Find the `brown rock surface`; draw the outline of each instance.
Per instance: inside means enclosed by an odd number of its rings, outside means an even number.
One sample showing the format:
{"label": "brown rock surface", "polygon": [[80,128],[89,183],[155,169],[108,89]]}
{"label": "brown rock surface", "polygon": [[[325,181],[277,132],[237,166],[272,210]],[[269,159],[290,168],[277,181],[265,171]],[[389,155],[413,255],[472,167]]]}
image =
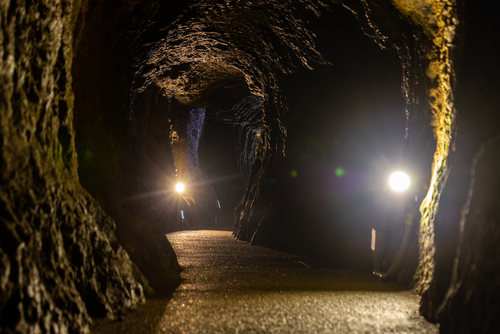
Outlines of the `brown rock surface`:
{"label": "brown rock surface", "polygon": [[[90,10],[87,2],[57,1],[3,1],[0,7],[0,74],[1,155],[0,160],[0,259],[0,332],[9,333],[47,332],[56,333],[87,333],[91,317],[116,317],[124,310],[144,301],[144,288],[149,288],[148,283],[115,238],[115,222],[80,185],[73,127],[74,94],[72,87],[73,48],[75,44],[74,32],[85,31],[84,21],[77,21]],[[166,240],[162,239],[167,255],[172,253]]]}

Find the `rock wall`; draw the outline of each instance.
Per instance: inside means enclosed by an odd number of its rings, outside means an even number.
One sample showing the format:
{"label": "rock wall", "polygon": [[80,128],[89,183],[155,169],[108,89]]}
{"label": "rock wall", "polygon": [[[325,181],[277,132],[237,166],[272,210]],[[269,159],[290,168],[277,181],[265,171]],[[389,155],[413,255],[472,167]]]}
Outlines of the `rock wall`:
{"label": "rock wall", "polygon": [[[167,147],[163,147],[154,140],[162,132],[149,133],[146,141],[138,142],[132,134],[134,130],[130,120],[130,98],[136,53],[140,45],[141,35],[151,18],[158,11],[159,1],[139,1],[124,3],[119,0],[82,8],[75,24],[76,29],[74,41],[75,47],[73,71],[75,98],[74,124],[76,133],[75,142],[78,155],[80,182],[116,222],[116,237],[145,276],[155,291],[165,293],[173,290],[180,281],[178,262],[165,236],[166,230],[165,221],[159,220],[159,214],[153,204],[153,193],[159,193],[162,197],[168,187],[167,180],[175,175],[173,161]],[[162,180],[151,183],[145,175],[152,168],[160,169]],[[148,115],[150,110],[143,108],[141,114]],[[156,166],[151,159],[160,161]],[[158,104],[157,109],[161,109],[164,105]]]}
{"label": "rock wall", "polygon": [[[100,4],[72,1],[19,1],[2,2],[0,6],[0,74],[0,115],[1,119],[0,196],[0,333],[88,333],[91,317],[116,317],[124,310],[144,301],[144,292],[152,288],[115,237],[116,222],[105,213],[98,202],[80,185],[75,140],[74,120],[75,98],[72,86],[93,85],[93,82],[73,82],[75,47],[80,51],[85,50],[95,36],[86,33],[85,25],[93,15],[102,15]],[[177,268],[167,264],[175,261],[164,237],[157,245],[168,248],[163,252],[170,275],[162,284],[175,284]],[[99,57],[89,51],[85,56],[99,63]],[[93,176],[106,184],[104,174]],[[92,110],[94,115],[107,111],[102,109]],[[130,222],[133,218],[125,217],[120,222]],[[135,7],[130,6],[127,10],[131,13]]]}
{"label": "rock wall", "polygon": [[[495,220],[494,213],[488,207],[489,194],[494,194],[495,174],[486,175],[489,169],[486,164],[497,165],[492,155],[497,144],[491,143],[484,149],[483,144],[498,134],[500,130],[496,115],[500,97],[496,94],[497,78],[500,70],[496,64],[499,51],[488,42],[496,37],[500,29],[500,25],[492,18],[499,9],[500,4],[495,1],[459,3],[458,10],[460,24],[455,46],[458,51],[455,57],[455,65],[457,80],[454,92],[457,111],[457,140],[449,162],[451,168],[446,186],[439,204],[440,208],[436,218],[436,234],[435,275],[430,288],[422,297],[421,313],[430,321],[445,323],[441,327],[443,333],[468,332],[496,332],[497,324],[489,320],[489,311],[496,306],[489,304],[487,297],[483,303],[475,303],[463,297],[463,291],[468,291],[476,296],[484,292],[483,288],[493,291],[497,275],[493,269],[489,275],[475,275],[473,279],[464,278],[464,272],[473,271],[482,272],[482,267],[490,256],[483,252],[483,246],[489,242],[489,236],[484,236],[484,240],[473,236],[488,226],[472,207],[490,212],[491,223]],[[471,176],[472,163],[479,150],[483,152],[478,158],[476,167]],[[491,176],[492,186],[485,186],[480,180]],[[474,254],[478,257],[468,262],[462,254]],[[468,216],[463,213],[465,203],[471,205]],[[469,305],[476,305],[473,311],[468,309]],[[454,269],[459,261],[461,269]],[[465,308],[470,311],[470,315],[463,312]],[[476,178],[479,182],[469,185]],[[459,246],[459,239],[463,240]]]}
{"label": "rock wall", "polygon": [[497,315],[500,311],[500,293],[499,289],[500,267],[500,227],[499,220],[500,214],[498,203],[500,196],[500,179],[497,172],[500,167],[500,136],[484,145],[476,157],[473,165],[471,182],[467,201],[463,209],[460,224],[460,238],[450,286],[442,304],[437,311],[441,333],[496,333],[500,327],[500,320]]}

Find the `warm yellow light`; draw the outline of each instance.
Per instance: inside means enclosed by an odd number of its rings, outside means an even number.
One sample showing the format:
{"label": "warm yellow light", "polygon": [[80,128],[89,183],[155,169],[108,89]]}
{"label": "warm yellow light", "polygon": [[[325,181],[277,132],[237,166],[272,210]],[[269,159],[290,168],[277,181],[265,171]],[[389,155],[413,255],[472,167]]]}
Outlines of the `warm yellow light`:
{"label": "warm yellow light", "polygon": [[425,73],[432,82],[432,87],[427,91],[429,108],[432,112],[432,118],[430,124],[433,128],[436,141],[436,146],[432,168],[432,173],[427,194],[420,206],[421,216],[419,234],[419,264],[415,274],[414,291],[421,295],[430,288],[434,273],[435,248],[434,243],[434,218],[436,214],[442,189],[446,182],[447,160],[454,133],[455,113],[453,102],[452,81],[453,75],[452,48],[456,45],[453,41],[458,22],[456,10],[456,0],[393,0],[392,2],[400,12],[411,19],[416,25],[420,26],[430,42],[425,48],[424,56],[428,63]]}
{"label": "warm yellow light", "polygon": [[184,191],[185,187],[182,183],[177,183],[176,188],[176,190],[180,193]]}
{"label": "warm yellow light", "polygon": [[410,179],[408,175],[403,172],[396,172],[391,175],[389,179],[389,183],[392,189],[398,192],[400,192],[406,190],[410,185]]}

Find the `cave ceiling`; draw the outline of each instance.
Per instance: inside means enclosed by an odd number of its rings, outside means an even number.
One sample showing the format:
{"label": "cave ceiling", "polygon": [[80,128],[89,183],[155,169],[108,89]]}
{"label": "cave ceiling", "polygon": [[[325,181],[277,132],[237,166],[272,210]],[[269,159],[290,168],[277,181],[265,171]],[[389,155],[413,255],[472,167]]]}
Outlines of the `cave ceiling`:
{"label": "cave ceiling", "polygon": [[[175,106],[171,108],[172,131],[176,133],[183,130],[177,129],[178,116],[187,118],[190,109],[208,107],[208,118],[212,111],[226,110],[241,111],[234,118],[234,123],[240,125],[239,141],[247,143],[238,145],[251,151],[240,151],[237,155],[249,157],[254,154],[252,150],[259,148],[256,154],[266,161],[270,154],[285,155],[285,139],[287,135],[286,115],[288,108],[281,86],[286,77],[299,69],[312,70],[314,66],[328,65],[330,61],[316,46],[316,35],[328,22],[324,14],[329,13],[328,20],[336,17],[330,13],[339,11],[358,19],[357,35],[361,30],[381,49],[394,48],[407,71],[411,57],[408,44],[415,43],[406,36],[412,33],[412,28],[390,2],[381,6],[356,1],[332,2],[302,1],[298,2],[266,1],[243,2],[201,1],[185,3],[180,16],[168,24],[162,23],[170,7],[161,8],[153,19],[154,24],[143,32],[145,42],[136,60],[136,72],[134,79],[132,101],[137,101],[145,90],[152,89]],[[249,91],[242,94],[233,106],[217,107],[211,94],[222,86],[228,87],[231,80],[241,80]],[[251,103],[244,118],[249,119],[255,118],[255,112],[263,114],[261,124],[245,121],[245,130],[241,131],[244,99],[248,100],[251,96],[262,99],[262,108],[255,108]],[[176,168],[181,173],[189,168],[187,162],[176,158]],[[141,111],[132,102],[131,117],[142,118]],[[405,78],[402,89],[409,95],[408,78]],[[229,113],[225,111],[224,122],[230,123]],[[254,159],[246,163],[245,169],[250,169]]]}

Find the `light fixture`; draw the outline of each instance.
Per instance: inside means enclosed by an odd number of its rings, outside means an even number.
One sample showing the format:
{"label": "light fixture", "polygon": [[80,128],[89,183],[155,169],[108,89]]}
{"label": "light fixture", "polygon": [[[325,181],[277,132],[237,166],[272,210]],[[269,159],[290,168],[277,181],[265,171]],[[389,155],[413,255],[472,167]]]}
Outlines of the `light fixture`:
{"label": "light fixture", "polygon": [[407,189],[410,185],[410,179],[409,177],[406,173],[399,171],[392,174],[389,179],[389,184],[394,191],[401,192]]}
{"label": "light fixture", "polygon": [[176,191],[180,193],[182,193],[184,191],[185,187],[182,183],[177,183],[176,187]]}

